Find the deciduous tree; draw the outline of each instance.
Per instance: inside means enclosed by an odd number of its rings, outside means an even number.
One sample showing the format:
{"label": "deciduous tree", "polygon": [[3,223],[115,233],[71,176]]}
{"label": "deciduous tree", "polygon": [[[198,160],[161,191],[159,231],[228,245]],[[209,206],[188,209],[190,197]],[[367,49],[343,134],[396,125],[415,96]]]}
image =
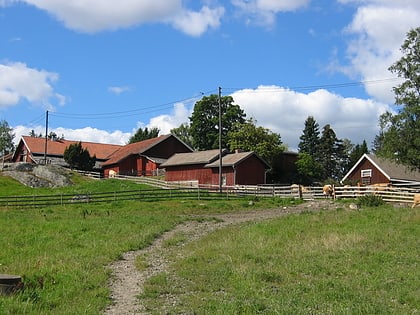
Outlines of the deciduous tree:
{"label": "deciduous tree", "polygon": [[[193,112],[190,118],[190,130],[195,149],[200,150],[205,150],[214,149],[219,147],[219,99],[218,95],[211,95],[209,96],[205,96],[195,104]],[[222,115],[222,128],[221,132],[222,136],[222,148],[228,148],[228,132],[233,130],[238,123],[240,124],[245,122],[245,114],[239,105],[235,105],[232,96],[222,96],[220,100]]]}
{"label": "deciduous tree", "polygon": [[13,133],[13,129],[11,128],[6,120],[1,120],[0,123],[0,155],[8,154],[14,150],[14,146],[13,141],[15,134]]}
{"label": "deciduous tree", "polygon": [[400,85],[394,87],[395,103],[401,107],[396,114],[388,112],[382,115],[379,120],[380,132],[375,139],[374,146],[374,150],[376,154],[410,166],[415,169],[420,170],[420,85],[420,27],[409,31],[401,49],[403,56],[388,69],[404,80]]}

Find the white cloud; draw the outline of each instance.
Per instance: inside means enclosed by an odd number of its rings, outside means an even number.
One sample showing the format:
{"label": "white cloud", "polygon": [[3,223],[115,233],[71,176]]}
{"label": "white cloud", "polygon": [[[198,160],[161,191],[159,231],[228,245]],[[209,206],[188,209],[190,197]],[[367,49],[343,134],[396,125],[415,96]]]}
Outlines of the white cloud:
{"label": "white cloud", "polygon": [[232,4],[240,10],[242,14],[249,17],[248,19],[255,23],[270,26],[275,23],[276,14],[283,12],[294,11],[303,7],[305,7],[309,4],[310,0],[245,0],[231,0]]}
{"label": "white cloud", "polygon": [[[405,39],[407,32],[412,28],[418,27],[420,19],[420,1],[416,0],[404,0],[400,1],[382,0],[339,0],[340,3],[347,4],[354,3],[360,5],[357,10],[352,21],[345,29],[345,34],[349,35],[353,38],[348,41],[347,55],[349,59],[349,65],[343,72],[352,73],[359,77],[364,81],[376,80],[380,79],[389,78],[393,76],[388,70],[391,65],[401,57],[400,47]],[[394,99],[392,88],[396,83],[391,81],[387,84],[365,85],[367,93],[376,99],[383,102],[393,103]]]}
{"label": "white cloud", "polygon": [[[239,90],[232,94],[235,102],[241,106],[249,118],[257,119],[257,124],[280,134],[283,142],[288,145],[289,149],[296,150],[304,127],[304,122],[309,115],[313,116],[320,125],[320,131],[325,124],[330,124],[339,138],[348,138],[354,143],[360,143],[365,139],[370,146],[378,130],[378,117],[386,111],[393,110],[388,105],[372,100],[368,100],[353,98],[345,98],[322,89],[307,94],[301,93],[277,86],[261,86],[256,89]],[[66,139],[118,144],[125,144],[138,129],[134,129],[130,132],[124,132],[117,130],[111,132],[90,127],[78,129],[58,128],[50,129],[59,136],[64,135]],[[190,120],[188,118],[192,112],[192,107],[183,103],[176,103],[171,114],[161,115],[151,118],[148,123],[139,122],[137,128],[151,128],[156,127],[160,129],[160,134],[168,134],[170,130]],[[37,134],[45,132],[44,127],[40,126],[34,128],[20,126],[13,128],[16,135],[16,142],[23,135],[28,135],[30,131],[34,129]]]}
{"label": "white cloud", "polygon": [[172,23],[176,29],[178,29],[187,34],[193,36],[199,36],[204,33],[210,28],[218,28],[220,25],[220,20],[224,13],[224,8],[220,7],[215,9],[210,9],[209,7],[205,6],[198,12],[183,10],[180,14],[176,16],[172,19]]}
{"label": "white cloud", "polygon": [[[89,127],[74,129],[60,127],[50,129],[49,132],[55,132],[60,138],[63,134],[65,139],[79,141],[83,141],[103,143],[124,145],[124,144],[128,143],[131,133],[124,132],[117,130],[110,132],[102,130],[95,128]],[[33,129],[37,135],[41,134],[45,135],[45,127],[41,126],[36,126],[31,128],[24,126],[18,125],[20,126],[13,127],[13,131],[15,134],[14,142],[17,143],[23,135],[28,135]]]}
{"label": "white cloud", "polygon": [[[113,1],[93,0],[76,1],[60,0],[20,0],[38,8],[47,11],[63,23],[68,28],[82,32],[91,33],[107,30],[112,30],[131,27],[145,23],[153,23],[158,22],[171,24],[176,28],[189,35],[198,36],[202,34],[210,28],[218,27],[220,23],[220,19],[223,14],[224,10],[220,7],[214,9],[204,6],[199,12],[191,11],[183,6],[183,0],[121,0],[117,2]],[[0,5],[5,5],[1,1]]]}
{"label": "white cloud", "polygon": [[52,84],[58,80],[58,74],[41,70],[30,68],[24,63],[15,62],[13,63],[0,64],[0,108],[17,105],[20,101],[24,99],[34,104],[38,103],[48,109],[52,109],[54,105],[50,103],[53,100],[60,105],[64,105],[65,101],[65,97],[55,92]]}
{"label": "white cloud", "polygon": [[360,143],[365,139],[370,145],[378,131],[377,123],[379,115],[391,109],[388,105],[372,100],[367,100],[352,98],[345,98],[322,89],[306,94],[275,86],[261,86],[254,90],[241,90],[232,94],[235,102],[241,106],[249,117],[256,119],[258,124],[280,134],[283,142],[288,145],[290,149],[296,149],[304,127],[304,122],[309,115],[313,116],[319,124],[321,129],[326,124],[330,124],[339,138],[348,138],[354,143]]}
{"label": "white cloud", "polygon": [[191,114],[192,111],[186,107],[186,105],[182,103],[178,103],[174,105],[174,109],[171,115],[161,115],[150,119],[149,124],[146,126],[150,128],[156,127],[160,129],[160,134],[169,134],[171,129],[178,127],[183,123],[189,122],[188,118]]}
{"label": "white cloud", "polygon": [[127,92],[131,90],[128,86],[110,86],[109,88],[108,86],[108,91],[117,95],[120,95],[122,93]]}

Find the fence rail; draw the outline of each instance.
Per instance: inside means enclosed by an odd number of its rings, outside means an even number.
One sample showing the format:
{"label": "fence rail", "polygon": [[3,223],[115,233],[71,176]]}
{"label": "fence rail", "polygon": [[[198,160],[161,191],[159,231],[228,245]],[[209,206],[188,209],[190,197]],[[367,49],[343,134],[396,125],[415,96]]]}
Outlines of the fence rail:
{"label": "fence rail", "polygon": [[[186,182],[167,182],[149,177],[142,177],[120,176],[117,178],[129,180],[145,184],[156,188],[123,191],[92,193],[87,193],[42,195],[0,196],[0,207],[37,207],[44,206],[89,203],[114,202],[127,200],[152,201],[175,198],[182,199],[203,199],[232,198],[248,196],[262,197],[299,198],[305,200],[311,200],[325,198],[322,187],[307,187],[294,185],[288,186],[272,186],[268,185],[256,186],[224,186],[220,194],[218,186],[204,185],[198,185],[196,181]],[[334,187],[332,198],[336,199],[349,198],[356,198],[363,195],[370,194],[374,194],[380,196],[385,202],[412,203],[414,194],[419,192],[418,190],[407,188],[373,187],[337,187]]]}

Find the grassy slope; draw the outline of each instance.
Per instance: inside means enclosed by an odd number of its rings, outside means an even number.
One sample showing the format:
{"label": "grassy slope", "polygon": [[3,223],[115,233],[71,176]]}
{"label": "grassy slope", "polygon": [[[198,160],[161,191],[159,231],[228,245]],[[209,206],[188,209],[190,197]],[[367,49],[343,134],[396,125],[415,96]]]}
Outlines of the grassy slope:
{"label": "grassy slope", "polygon": [[148,299],[149,308],[157,314],[163,313],[164,297],[172,294],[180,297],[180,302],[174,313],[195,314],[414,314],[420,311],[420,272],[418,256],[420,252],[418,237],[420,233],[420,209],[394,209],[388,206],[355,212],[344,210],[296,215],[257,224],[248,224],[219,231],[185,248],[182,254],[186,257],[176,263],[171,274],[159,274],[149,281],[143,297]]}
{"label": "grassy slope", "polygon": [[[219,231],[185,248],[185,259],[179,261],[174,267],[175,278],[160,274],[150,280],[145,294],[150,306],[160,313],[161,296],[170,293],[180,296],[181,303],[174,312],[220,314],[327,314],[403,314],[419,312],[420,306],[420,272],[418,266],[420,223],[420,209],[395,209],[385,206],[355,212],[341,211],[301,214],[257,224],[248,224]],[[60,206],[40,209],[0,209],[0,273],[23,274],[26,288],[23,293],[13,296],[0,296],[0,314],[100,314],[107,303],[109,292],[107,288],[108,271],[105,266],[125,251],[144,247],[157,236],[186,218],[188,214],[238,211],[249,206],[248,202],[241,200],[223,200],[210,202],[177,200],[156,202],[130,202],[114,204]],[[69,188],[36,190],[24,187],[11,180],[0,177],[1,194],[43,193],[110,191],[139,188],[137,184],[121,181],[90,181],[77,177],[78,184]],[[279,200],[263,200],[251,207],[270,207],[281,205]]]}
{"label": "grassy slope", "polygon": [[[125,251],[142,248],[150,244],[155,237],[172,228],[178,223],[186,219],[188,214],[236,211],[250,206],[246,200],[222,200],[210,202],[195,200],[175,200],[155,202],[127,202],[100,204],[85,204],[28,209],[0,209],[0,225],[1,229],[0,246],[0,273],[22,275],[26,288],[22,293],[12,296],[0,296],[0,314],[100,314],[109,301],[109,292],[107,284],[109,272],[105,267],[108,263],[116,259]],[[100,191],[112,191],[138,189],[143,186],[129,182],[116,180],[96,181],[76,177],[77,185],[71,187],[56,189],[34,189],[22,186],[13,180],[0,176],[1,195],[61,193],[82,193]],[[251,207],[271,207],[281,204],[280,200],[268,200],[255,204]]]}

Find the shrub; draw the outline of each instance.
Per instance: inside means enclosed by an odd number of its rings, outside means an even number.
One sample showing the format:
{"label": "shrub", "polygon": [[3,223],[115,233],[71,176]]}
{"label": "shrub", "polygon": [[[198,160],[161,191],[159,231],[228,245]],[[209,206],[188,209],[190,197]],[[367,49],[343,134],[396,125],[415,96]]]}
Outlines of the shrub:
{"label": "shrub", "polygon": [[357,198],[356,204],[360,207],[364,206],[367,207],[376,207],[380,206],[384,204],[384,202],[381,196],[376,195],[372,194],[366,194],[368,195],[364,195]]}

